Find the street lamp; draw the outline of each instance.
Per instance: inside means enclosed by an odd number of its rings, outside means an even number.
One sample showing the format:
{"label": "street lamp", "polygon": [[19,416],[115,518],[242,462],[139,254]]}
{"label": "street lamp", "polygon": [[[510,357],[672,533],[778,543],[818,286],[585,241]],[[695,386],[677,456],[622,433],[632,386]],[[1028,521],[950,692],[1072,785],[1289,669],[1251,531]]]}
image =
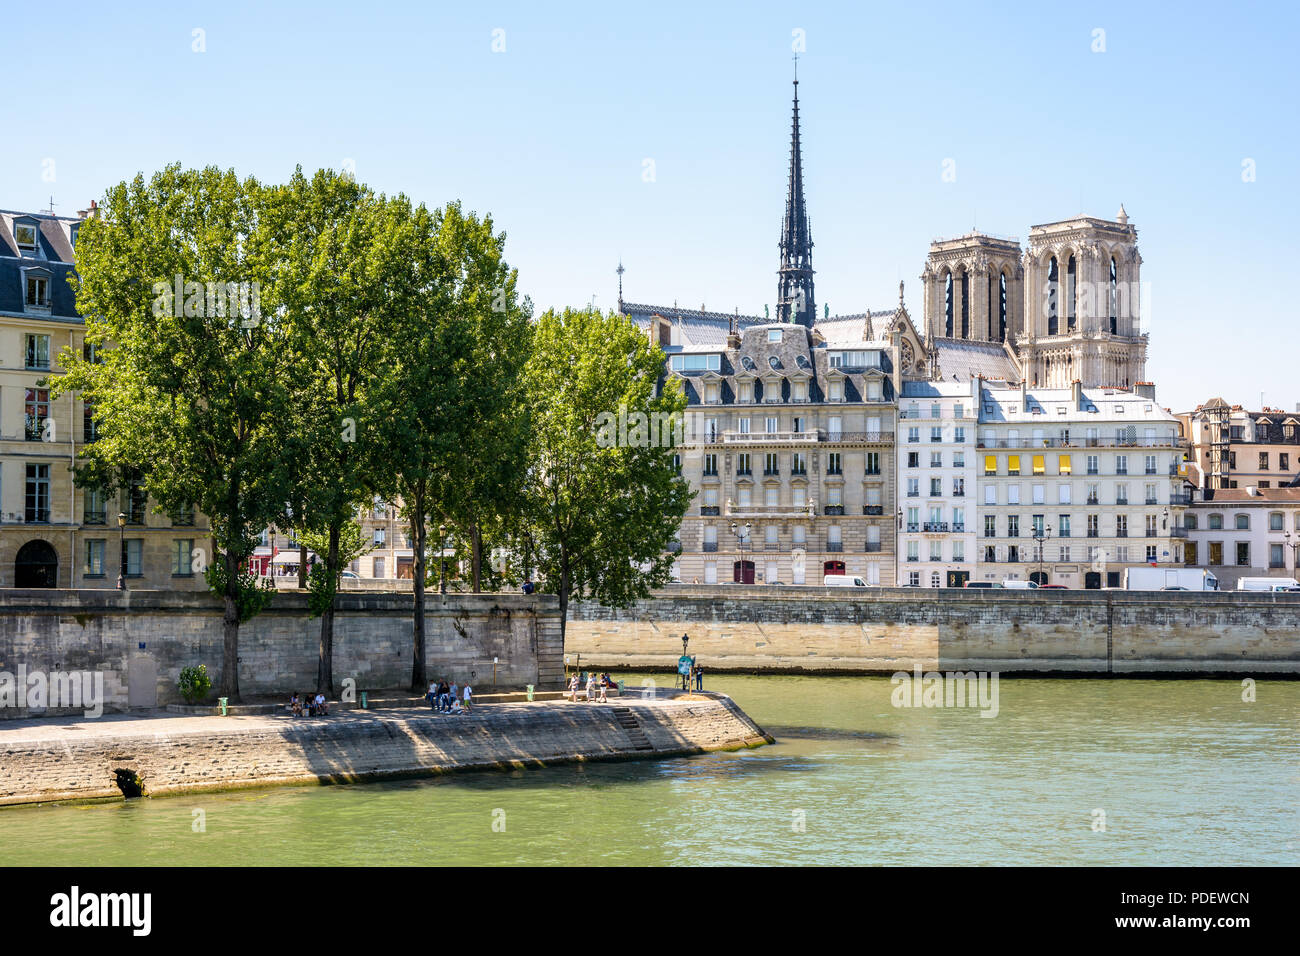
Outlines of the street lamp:
{"label": "street lamp", "polygon": [[736,522],[732,521],[730,525],[730,529],[733,535],[737,539],[740,564],[740,581],[737,583],[753,583],[744,581],[745,574],[744,555],[744,544],[749,539],[751,531],[751,525],[748,521],[742,526],[738,526]]}
{"label": "street lamp", "polygon": [[440,593],[445,599],[446,591],[446,559],[445,554],[446,528],[445,524],[440,524],[439,529],[440,569]]}
{"label": "street lamp", "polygon": [[[682,682],[682,688],[685,692],[690,690],[689,683],[689,669],[686,672],[681,674]],[[687,634],[683,633],[682,637],[683,647],[683,652],[682,657],[685,658],[688,656],[687,649],[689,638]]]}
{"label": "street lamp", "polygon": [[1286,531],[1283,536],[1286,544],[1293,551],[1292,566],[1293,574],[1297,568],[1297,560],[1300,555],[1300,539],[1292,541],[1293,535],[1291,531]]}
{"label": "street lamp", "polygon": [[1033,540],[1037,543],[1038,553],[1038,561],[1039,569],[1038,574],[1040,587],[1045,581],[1046,577],[1044,571],[1044,542],[1050,538],[1052,534],[1052,529],[1049,523],[1040,528],[1036,528],[1031,536]]}
{"label": "street lamp", "polygon": [[125,571],[126,556],[124,548],[124,529],[126,522],[126,515],[120,512],[117,517],[117,522],[119,529],[119,573],[116,586],[118,590],[125,590],[126,586],[124,570]]}

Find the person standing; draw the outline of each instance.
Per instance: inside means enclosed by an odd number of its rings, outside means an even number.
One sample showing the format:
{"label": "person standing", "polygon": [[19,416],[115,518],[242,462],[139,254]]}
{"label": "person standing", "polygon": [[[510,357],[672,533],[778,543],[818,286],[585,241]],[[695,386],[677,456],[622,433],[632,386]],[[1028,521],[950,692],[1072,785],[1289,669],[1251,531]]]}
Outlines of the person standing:
{"label": "person standing", "polygon": [[702,691],[703,687],[703,666],[696,663],[695,668],[696,686],[696,690]]}
{"label": "person standing", "polygon": [[463,690],[463,697],[464,709],[467,714],[471,710],[472,696],[472,689],[469,683],[467,682]]}

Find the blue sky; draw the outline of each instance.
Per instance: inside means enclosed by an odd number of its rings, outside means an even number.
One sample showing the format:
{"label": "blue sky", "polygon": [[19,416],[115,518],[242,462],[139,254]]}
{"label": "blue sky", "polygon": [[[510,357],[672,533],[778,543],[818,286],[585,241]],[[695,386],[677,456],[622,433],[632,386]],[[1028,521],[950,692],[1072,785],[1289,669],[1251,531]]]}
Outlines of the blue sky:
{"label": "blue sky", "polygon": [[[525,290],[539,307],[616,302],[616,263],[623,258],[627,300],[759,313],[772,300],[788,160],[793,30],[803,30],[806,47],[799,66],[805,167],[819,299],[837,313],[890,306],[903,278],[911,313],[921,313],[919,276],[930,240],[978,229],[1026,239],[1031,225],[1084,213],[1112,218],[1122,201],[1139,231],[1151,342],[1148,370],[1162,400],[1180,411],[1216,394],[1247,405],[1300,405],[1295,284],[1298,215],[1297,46],[1300,18],[1293,5],[1098,4],[564,4],[318,3],[206,3],[15,5],[5,15],[10,144],[0,155],[1,208],[77,210],[116,181],[175,162],[228,167],[269,180],[351,161],[361,181],[435,205],[454,199],[496,220]],[[943,160],[954,160],[956,181],[942,181]],[[1105,52],[1093,52],[1095,29],[1105,30]],[[1254,161],[1255,181],[1242,182],[1246,159]]]}

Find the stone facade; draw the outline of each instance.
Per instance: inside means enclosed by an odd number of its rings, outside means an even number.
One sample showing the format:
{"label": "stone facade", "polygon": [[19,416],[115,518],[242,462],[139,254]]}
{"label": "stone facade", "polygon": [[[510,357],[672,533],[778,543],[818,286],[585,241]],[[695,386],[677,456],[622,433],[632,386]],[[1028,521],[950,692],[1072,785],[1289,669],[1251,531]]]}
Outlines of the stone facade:
{"label": "stone facade", "polygon": [[[175,683],[182,668],[204,663],[216,689],[220,683],[223,644],[221,602],[209,593],[0,590],[0,671],[16,672],[18,665],[47,672],[104,671],[107,710],[127,710],[180,702]],[[426,663],[430,678],[469,679],[483,692],[492,685],[494,657],[498,687],[560,688],[564,679],[557,600],[554,596],[509,594],[448,595],[445,603],[432,594],[427,601]],[[336,691],[350,677],[357,690],[409,687],[412,652],[412,596],[408,593],[360,592],[340,595],[335,619],[334,676]],[[240,686],[243,696],[284,696],[316,687],[320,621],[307,616],[305,594],[280,592],[269,609],[240,627]],[[26,711],[5,707],[0,717],[27,716]]]}

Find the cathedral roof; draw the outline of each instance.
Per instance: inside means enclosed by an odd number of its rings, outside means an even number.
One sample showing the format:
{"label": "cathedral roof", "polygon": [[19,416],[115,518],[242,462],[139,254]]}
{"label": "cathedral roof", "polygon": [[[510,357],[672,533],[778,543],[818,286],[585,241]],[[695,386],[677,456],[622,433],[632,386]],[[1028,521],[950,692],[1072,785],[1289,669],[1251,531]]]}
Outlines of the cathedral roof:
{"label": "cathedral roof", "polygon": [[946,381],[967,381],[976,377],[982,377],[987,380],[1004,380],[1010,382],[1018,382],[1021,376],[1020,371],[1002,343],[944,338],[934,338],[927,343],[929,348],[937,351],[939,378]]}

